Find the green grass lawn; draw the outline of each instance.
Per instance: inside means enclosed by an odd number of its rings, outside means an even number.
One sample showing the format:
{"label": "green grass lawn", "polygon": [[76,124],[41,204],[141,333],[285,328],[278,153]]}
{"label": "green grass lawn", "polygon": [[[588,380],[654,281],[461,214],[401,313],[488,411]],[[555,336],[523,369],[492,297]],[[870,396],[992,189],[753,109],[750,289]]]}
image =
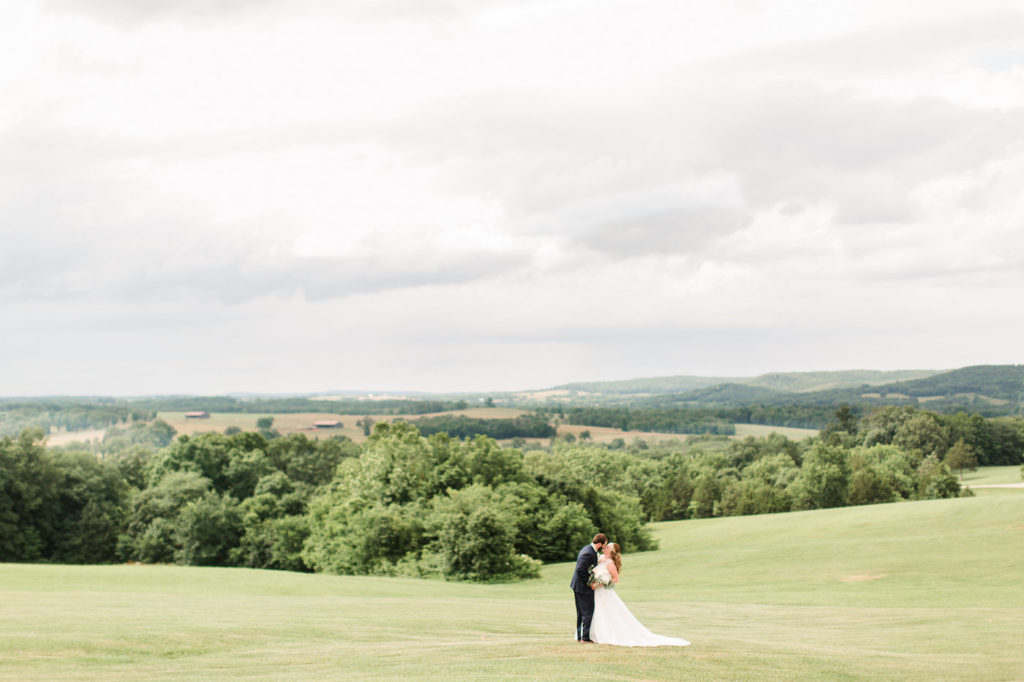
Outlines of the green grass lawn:
{"label": "green grass lawn", "polygon": [[1022,468],[1018,465],[1011,466],[1002,466],[980,467],[975,471],[964,471],[964,483],[969,486],[999,484],[1007,484],[1020,483],[1024,482],[1024,478],[1022,478]]}
{"label": "green grass lawn", "polygon": [[440,679],[576,679],[589,676],[606,680],[746,679],[751,680],[1017,680],[1024,679],[1024,495],[906,503],[786,514],[656,524],[661,551],[625,555],[619,594],[650,629],[694,642],[687,648],[629,649],[572,642],[574,615],[567,564],[545,566],[541,580],[505,585],[477,585],[403,579],[342,577],[253,570],[144,566],[80,567],[0,564],[0,679],[170,680],[212,678],[275,680],[436,678]]}

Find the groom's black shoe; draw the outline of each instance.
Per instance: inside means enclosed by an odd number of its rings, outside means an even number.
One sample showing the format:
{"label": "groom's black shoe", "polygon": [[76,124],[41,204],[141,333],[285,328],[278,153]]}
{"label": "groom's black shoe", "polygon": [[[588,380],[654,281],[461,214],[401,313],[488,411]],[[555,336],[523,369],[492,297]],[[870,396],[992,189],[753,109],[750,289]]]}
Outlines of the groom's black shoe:
{"label": "groom's black shoe", "polygon": [[595,643],[593,640],[589,639],[581,639],[580,642],[585,643]]}

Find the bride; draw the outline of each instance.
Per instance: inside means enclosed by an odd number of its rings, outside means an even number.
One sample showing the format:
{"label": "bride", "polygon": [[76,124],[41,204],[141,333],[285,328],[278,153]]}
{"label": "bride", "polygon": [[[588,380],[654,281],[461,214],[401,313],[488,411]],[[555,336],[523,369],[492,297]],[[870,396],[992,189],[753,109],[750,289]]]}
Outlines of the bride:
{"label": "bride", "polygon": [[603,556],[593,571],[594,579],[591,586],[595,591],[595,608],[590,633],[591,639],[597,643],[626,646],[686,646],[691,643],[684,639],[668,637],[652,633],[637,620],[613,589],[618,580],[621,568],[620,547],[615,543],[609,543],[604,549]]}

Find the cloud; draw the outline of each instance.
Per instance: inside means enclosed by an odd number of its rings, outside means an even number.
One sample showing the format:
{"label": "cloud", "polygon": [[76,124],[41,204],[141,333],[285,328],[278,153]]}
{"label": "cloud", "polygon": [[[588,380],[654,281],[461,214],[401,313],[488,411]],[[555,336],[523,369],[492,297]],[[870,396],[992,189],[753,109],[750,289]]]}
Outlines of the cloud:
{"label": "cloud", "polygon": [[[516,387],[616,376],[862,366],[956,366],[958,355],[926,340],[937,334],[988,358],[1005,358],[1017,329],[994,331],[1007,318],[995,302],[1024,290],[1019,268],[1024,100],[1020,7],[1008,2],[809,3],[629,4],[615,0],[511,2],[195,3],[54,0],[19,7],[0,28],[12,55],[0,75],[0,312],[17,323],[3,341],[20,364],[37,367],[60,347],[36,341],[42,329],[152,382],[142,392],[220,385],[224,390],[259,389],[269,358],[287,357],[288,376],[272,379],[281,391],[357,385],[417,388]],[[193,368],[174,354],[195,346],[209,349],[209,364]],[[56,365],[45,390],[56,390],[75,370]],[[22,373],[22,392],[35,392],[39,378]],[[147,351],[168,363],[166,372],[147,366]]]}

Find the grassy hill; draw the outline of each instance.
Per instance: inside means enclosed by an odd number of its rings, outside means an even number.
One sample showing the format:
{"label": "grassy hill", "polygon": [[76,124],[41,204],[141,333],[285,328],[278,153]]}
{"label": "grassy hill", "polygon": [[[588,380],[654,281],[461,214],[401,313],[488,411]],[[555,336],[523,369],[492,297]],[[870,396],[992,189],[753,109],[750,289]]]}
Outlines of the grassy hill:
{"label": "grassy hill", "polygon": [[861,387],[865,385],[872,386],[908,380],[921,379],[939,374],[940,370],[900,370],[888,371],[866,370],[845,370],[837,371],[772,373],[760,375],[741,383],[749,385],[788,392],[802,392]]}
{"label": "grassy hill", "polygon": [[577,382],[556,386],[553,390],[560,390],[593,393],[622,394],[657,394],[682,392],[737,381],[735,377],[708,377],[680,375],[665,377],[651,377],[622,380],[583,382]]}
{"label": "grassy hill", "polygon": [[0,565],[0,679],[122,679],[575,679],[587,675],[609,680],[745,679],[750,680],[857,679],[1024,679],[1024,658],[1019,639],[1024,626],[1024,595],[1024,494],[657,524],[662,550],[625,556],[619,593],[651,630],[692,640],[687,649],[632,649],[579,645],[572,641],[573,606],[568,586],[570,564],[545,566],[541,580],[509,585],[474,585],[402,579],[342,577],[264,571],[153,566],[88,567]]}
{"label": "grassy hill", "polygon": [[784,392],[800,392],[872,386],[928,377],[938,374],[940,370],[899,370],[889,371],[867,370],[844,370],[838,371],[795,372],[778,372],[749,377],[724,377],[678,376],[641,378],[615,381],[591,382],[578,382],[555,387],[555,389],[596,393],[619,394],[665,394],[690,392],[726,384],[735,384]]}

